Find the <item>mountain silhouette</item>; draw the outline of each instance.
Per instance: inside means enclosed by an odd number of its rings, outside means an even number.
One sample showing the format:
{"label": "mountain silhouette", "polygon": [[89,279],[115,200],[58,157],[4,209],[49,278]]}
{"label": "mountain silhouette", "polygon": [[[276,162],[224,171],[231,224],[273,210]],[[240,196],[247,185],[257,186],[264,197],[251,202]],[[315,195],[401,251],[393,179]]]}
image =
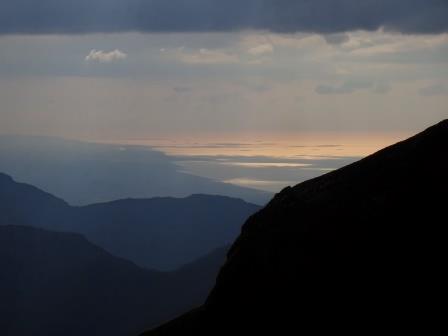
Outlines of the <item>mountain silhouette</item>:
{"label": "mountain silhouette", "polygon": [[263,334],[267,332],[276,335],[288,330],[286,334],[347,333],[388,332],[431,332],[443,318],[441,305],[446,281],[445,266],[446,215],[448,180],[448,119],[411,138],[384,149],[349,166],[283,190],[263,209],[247,220],[240,236],[229,251],[227,260],[218,277],[217,282],[204,305],[144,335],[172,335]]}
{"label": "mountain silhouette", "polygon": [[258,204],[265,204],[272,197],[271,193],[221,182],[187,173],[184,168],[178,165],[175,158],[146,146],[91,143],[54,137],[36,136],[0,135],[0,171],[8,174],[20,181],[31,184],[63,199],[72,205],[85,205],[128,198],[149,198],[162,196],[179,197],[186,197],[194,193],[222,195],[241,199]]}
{"label": "mountain silhouette", "polygon": [[219,265],[223,264],[226,248],[222,248],[203,258],[196,263],[192,263],[174,272],[165,273],[152,271],[141,268],[126,260],[115,257],[104,250],[92,244],[79,234],[54,232],[29,227],[15,226],[0,226],[0,267],[2,274],[0,278],[0,326],[1,334],[7,336],[33,335],[38,336],[68,335],[77,336],[117,335],[118,336],[135,334],[144,329],[173,317],[178,314],[202,303],[213,284]]}
{"label": "mountain silhouette", "polygon": [[88,239],[110,251],[115,255],[129,259],[143,266],[164,270],[174,269],[194,260],[219,247],[231,244],[241,231],[241,226],[250,215],[259,210],[259,206],[228,197],[207,195],[193,195],[188,197],[179,199],[173,198],[156,198],[144,200],[123,200],[77,208],[70,219],[70,231],[82,232]]}
{"label": "mountain silhouette", "polygon": [[71,207],[67,203],[60,199],[33,186],[26,184],[16,182],[9,176],[0,172],[0,225],[31,225],[42,228],[55,226],[57,222],[67,214],[70,214]]}
{"label": "mountain silhouette", "polygon": [[240,200],[227,197],[207,195],[194,195],[180,199],[172,198],[130,199],[79,207],[72,207],[62,200],[27,184],[15,182],[11,177],[0,173],[0,225],[18,225],[38,227],[50,230],[81,233],[92,242],[104,248],[115,255],[132,261],[141,266],[161,270],[173,270],[202,256],[219,247],[229,244],[237,237],[246,218],[258,210],[258,206]]}

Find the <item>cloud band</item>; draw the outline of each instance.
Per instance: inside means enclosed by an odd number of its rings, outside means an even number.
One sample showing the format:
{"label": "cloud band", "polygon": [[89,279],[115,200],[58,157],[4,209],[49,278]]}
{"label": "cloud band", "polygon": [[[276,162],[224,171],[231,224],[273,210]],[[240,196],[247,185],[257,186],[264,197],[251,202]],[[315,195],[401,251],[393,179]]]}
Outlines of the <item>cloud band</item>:
{"label": "cloud band", "polygon": [[0,4],[0,34],[27,33],[50,34],[59,33],[70,34],[104,32],[186,32],[231,31],[249,29],[259,29],[277,32],[304,32],[333,33],[356,30],[376,30],[380,28],[405,33],[439,33],[448,31],[448,1],[443,0],[265,0],[101,0],[2,0]]}

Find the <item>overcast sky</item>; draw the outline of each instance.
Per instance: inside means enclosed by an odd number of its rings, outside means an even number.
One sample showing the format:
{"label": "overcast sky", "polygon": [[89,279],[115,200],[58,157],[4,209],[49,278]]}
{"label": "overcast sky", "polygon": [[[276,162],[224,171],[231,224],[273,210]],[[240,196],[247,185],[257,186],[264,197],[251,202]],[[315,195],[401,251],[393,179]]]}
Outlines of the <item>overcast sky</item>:
{"label": "overcast sky", "polygon": [[129,139],[204,133],[280,133],[336,131],[351,132],[415,131],[448,117],[448,0],[312,0],[226,0],[159,0],[153,1],[129,0],[41,0],[2,0],[0,7],[0,133],[43,134],[85,139]]}

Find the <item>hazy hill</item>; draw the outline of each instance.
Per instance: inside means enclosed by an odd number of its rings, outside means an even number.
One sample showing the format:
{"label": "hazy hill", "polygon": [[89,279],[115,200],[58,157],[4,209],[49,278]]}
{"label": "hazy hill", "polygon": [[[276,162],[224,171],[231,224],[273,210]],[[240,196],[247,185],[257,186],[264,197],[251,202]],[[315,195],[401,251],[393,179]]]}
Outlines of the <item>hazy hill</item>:
{"label": "hazy hill", "polygon": [[[181,199],[169,198],[156,198],[145,200],[124,200],[78,208],[70,219],[71,223],[71,230],[76,230],[85,234],[89,239],[117,255],[130,259],[141,265],[161,269],[173,269],[191,261],[205,254],[218,247],[231,244],[241,231],[242,224],[250,215],[259,210],[258,206],[240,200],[221,196],[199,195],[195,195]],[[80,223],[83,227],[79,228]]]}
{"label": "hazy hill", "polygon": [[320,177],[283,190],[262,210],[248,219],[240,236],[232,247],[227,260],[205,305],[145,335],[211,335],[247,332],[251,335],[269,331],[274,335],[289,327],[288,334],[342,333],[394,332],[432,332],[443,319],[441,305],[446,282],[445,265],[446,215],[448,180],[448,119],[413,137],[380,151],[360,161]]}
{"label": "hazy hill", "polygon": [[63,335],[82,336],[115,335],[120,336],[136,334],[145,328],[163,321],[202,303],[213,284],[219,265],[223,262],[226,249],[220,249],[208,256],[173,273],[161,273],[140,268],[128,261],[117,258],[89,242],[79,234],[59,233],[27,227],[15,226],[0,226],[0,267],[2,271],[0,279],[0,333],[5,336],[42,336]]}
{"label": "hazy hill", "polygon": [[90,143],[59,138],[36,136],[14,136],[0,135],[0,171],[9,174],[19,181],[31,184],[63,199],[73,205],[84,205],[127,198],[149,198],[161,196],[184,197],[197,193],[206,194],[215,194],[241,198],[257,204],[264,204],[272,197],[270,193],[219,182],[185,173],[182,168],[176,165],[172,158],[162,153],[143,146],[126,146]]}
{"label": "hazy hill", "polygon": [[240,200],[226,197],[205,195],[195,195],[180,199],[173,198],[131,199],[80,207],[73,207],[61,200],[32,186],[16,182],[8,176],[0,173],[0,225],[25,225],[56,230],[82,233],[91,241],[117,256],[131,260],[139,265],[162,270],[174,269],[194,260],[219,247],[230,244],[239,233],[246,218],[258,210],[258,206]]}

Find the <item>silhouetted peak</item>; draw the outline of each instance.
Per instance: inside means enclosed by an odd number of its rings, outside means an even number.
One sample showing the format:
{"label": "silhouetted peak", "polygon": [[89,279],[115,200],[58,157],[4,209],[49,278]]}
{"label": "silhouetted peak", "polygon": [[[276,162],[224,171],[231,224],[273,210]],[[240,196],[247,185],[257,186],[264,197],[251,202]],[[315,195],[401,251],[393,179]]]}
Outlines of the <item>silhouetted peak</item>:
{"label": "silhouetted peak", "polygon": [[429,129],[434,128],[442,128],[446,130],[448,129],[448,119],[445,119],[441,121],[437,124],[436,124]]}
{"label": "silhouetted peak", "polygon": [[0,182],[14,182],[14,181],[11,176],[8,175],[0,172]]}
{"label": "silhouetted peak", "polygon": [[[448,119],[445,119],[440,122],[432,126],[410,138],[401,142],[396,145],[398,145],[402,143],[411,143],[412,141],[424,139],[431,139],[435,140],[437,139],[441,140],[443,139],[444,141],[448,140]],[[440,145],[443,143],[434,143],[431,145],[436,146]]]}
{"label": "silhouetted peak", "polygon": [[[302,195],[321,194],[337,187],[340,192],[344,189],[342,185],[348,183],[352,189],[360,190],[364,193],[369,193],[370,189],[361,190],[369,185],[377,189],[381,187],[395,187],[400,183],[405,183],[405,179],[415,176],[421,178],[411,183],[425,183],[436,178],[439,174],[438,164],[446,162],[448,143],[448,118],[407,139],[387,147],[359,161],[319,177],[301,183],[291,188],[286,188],[274,198],[273,202],[285,202],[284,197],[293,193]],[[411,185],[409,180],[405,187]]]}
{"label": "silhouetted peak", "polygon": [[[397,310],[412,320],[421,318],[426,312],[421,308],[432,305],[427,299],[440,294],[445,283],[441,280],[440,267],[444,262],[440,239],[446,236],[443,220],[446,216],[446,200],[443,196],[448,188],[446,173],[448,169],[448,119],[439,123],[412,137],[377,152],[355,163],[282,191],[265,207],[247,220],[239,237],[230,250],[226,263],[221,269],[214,288],[204,306],[145,335],[210,335],[225,330],[225,334],[231,334],[233,330],[251,330],[251,334],[258,334],[270,327],[276,328],[292,323],[292,333],[308,332],[307,327],[343,325],[343,331],[358,320],[362,326],[380,323],[386,325],[389,320],[378,315],[377,307],[381,307],[381,315],[395,317]],[[295,317],[290,318],[291,306]]]}

